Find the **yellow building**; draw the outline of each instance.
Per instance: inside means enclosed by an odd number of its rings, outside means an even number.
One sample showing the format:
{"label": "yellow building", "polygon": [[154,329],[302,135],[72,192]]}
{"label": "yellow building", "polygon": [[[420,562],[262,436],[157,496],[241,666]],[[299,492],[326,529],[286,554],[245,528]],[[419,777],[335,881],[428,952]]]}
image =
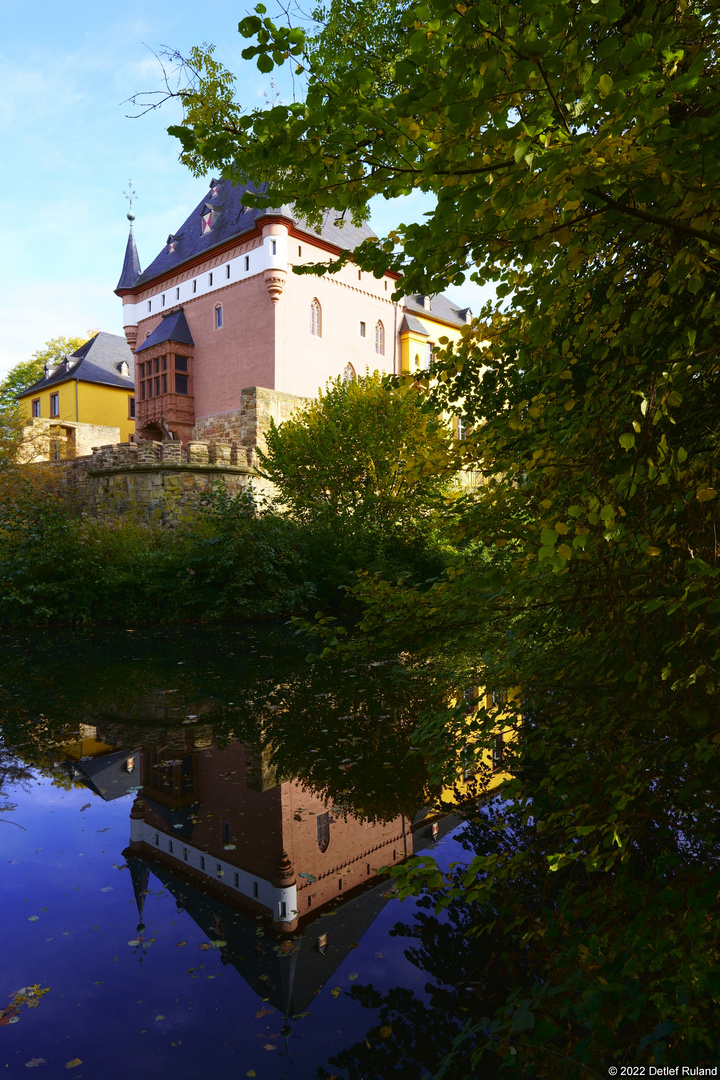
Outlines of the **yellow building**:
{"label": "yellow building", "polygon": [[99,332],[54,367],[46,367],[45,376],[17,397],[21,415],[28,420],[28,438],[34,438],[41,449],[36,457],[69,457],[91,452],[93,445],[128,441],[135,428],[134,358],[125,338],[104,332]]}
{"label": "yellow building", "polygon": [[472,321],[471,309],[459,309],[444,295],[425,296],[415,295],[403,299],[403,317],[399,328],[400,346],[400,371],[404,374],[411,374],[418,370],[427,368],[432,359],[440,338],[445,338],[454,345],[460,340],[462,326]]}

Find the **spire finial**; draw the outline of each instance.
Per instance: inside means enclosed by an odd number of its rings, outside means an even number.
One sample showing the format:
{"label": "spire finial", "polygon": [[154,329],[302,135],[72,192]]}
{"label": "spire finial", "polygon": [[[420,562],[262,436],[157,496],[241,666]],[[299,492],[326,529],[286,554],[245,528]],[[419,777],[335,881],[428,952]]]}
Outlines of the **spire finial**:
{"label": "spire finial", "polygon": [[129,201],[129,211],[126,218],[132,223],[135,219],[135,216],[132,211],[133,200],[138,197],[132,186],[132,180],[129,178],[128,185],[128,191],[123,191],[124,197]]}

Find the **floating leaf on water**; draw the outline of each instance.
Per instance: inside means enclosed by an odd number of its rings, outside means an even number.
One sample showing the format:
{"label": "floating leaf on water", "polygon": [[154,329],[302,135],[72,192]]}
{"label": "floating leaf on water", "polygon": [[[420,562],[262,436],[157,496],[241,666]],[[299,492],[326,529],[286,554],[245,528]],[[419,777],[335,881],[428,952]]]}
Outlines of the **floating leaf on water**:
{"label": "floating leaf on water", "polygon": [[236,845],[234,844],[225,844],[223,849],[227,851],[236,850]]}
{"label": "floating leaf on water", "polygon": [[104,892],[113,891],[113,887],[111,886],[102,887],[100,891]]}
{"label": "floating leaf on water", "polygon": [[67,1069],[73,1068],[78,1066],[82,1064],[82,1059],[76,1058],[70,1061],[66,1062],[65,1067]]}
{"label": "floating leaf on water", "polygon": [[[91,803],[86,803],[88,804],[84,804],[80,809],[80,812],[84,811],[89,808],[91,807]],[[70,1066],[65,1066],[68,1067]]]}
{"label": "floating leaf on water", "polygon": [[389,1038],[392,1034],[392,1027],[389,1025],[384,1025],[379,1028],[379,1036],[384,1039]]}
{"label": "floating leaf on water", "polygon": [[246,1074],[246,1076],[252,1078],[256,1076],[256,1075],[255,1071],[251,1069]]}
{"label": "floating leaf on water", "polygon": [[340,995],[341,991],[341,987],[334,987],[331,991],[331,995],[336,998]]}
{"label": "floating leaf on water", "polygon": [[135,939],[128,941],[128,945],[132,947],[135,947],[141,944],[140,940],[136,939]]}
{"label": "floating leaf on water", "polygon": [[28,921],[37,921],[39,920],[39,916],[35,915],[28,917]]}
{"label": "floating leaf on water", "polygon": [[155,1017],[156,1022],[159,1021],[165,1020],[166,1018],[164,1015],[160,1014]]}
{"label": "floating leaf on water", "polygon": [[187,945],[187,942],[183,941],[182,941],[178,943],[177,942],[177,947],[182,947]]}
{"label": "floating leaf on water", "polygon": [[268,1043],[264,1044],[264,1049],[268,1051],[276,1050],[277,1048],[276,1046],[271,1043]]}
{"label": "floating leaf on water", "polygon": [[348,978],[351,982],[352,981],[356,980],[358,977],[358,973],[356,972],[352,972],[348,974]]}
{"label": "floating leaf on water", "polygon": [[46,1059],[39,1057],[38,1058],[34,1058],[29,1061],[25,1063],[25,1067],[37,1067],[42,1065],[47,1064]]}

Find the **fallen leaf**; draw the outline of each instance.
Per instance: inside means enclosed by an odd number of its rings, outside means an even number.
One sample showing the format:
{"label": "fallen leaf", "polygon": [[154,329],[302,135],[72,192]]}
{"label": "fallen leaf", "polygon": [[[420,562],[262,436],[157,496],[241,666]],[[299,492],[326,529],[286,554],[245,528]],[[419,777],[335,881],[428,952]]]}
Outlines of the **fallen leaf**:
{"label": "fallen leaf", "polygon": [[256,1019],[259,1019],[267,1015],[274,1015],[275,1010],[271,1008],[263,1008],[256,1013]]}
{"label": "fallen leaf", "polygon": [[[80,808],[80,812],[81,812],[91,807],[91,803],[87,803]],[[70,1066],[65,1066],[68,1067]]]}
{"label": "fallen leaf", "polygon": [[256,1076],[256,1075],[255,1071],[251,1069],[246,1074],[246,1076],[252,1078]]}
{"label": "fallen leaf", "polygon": [[348,974],[348,978],[351,982],[352,981],[356,980],[358,977],[358,973],[356,972],[352,972]]}
{"label": "fallen leaf", "polygon": [[166,1019],[165,1015],[160,1014],[155,1017],[155,1021],[157,1022]]}
{"label": "fallen leaf", "polygon": [[277,1047],[271,1043],[268,1043],[264,1044],[264,1049],[268,1051],[275,1050],[277,1049]]}
{"label": "fallen leaf", "polygon": [[65,1064],[65,1068],[68,1069],[76,1067],[82,1064],[82,1059],[75,1058]]}
{"label": "fallen leaf", "polygon": [[392,1034],[392,1027],[389,1025],[384,1025],[379,1028],[379,1034],[381,1038],[385,1039],[389,1038]]}
{"label": "fallen leaf", "polygon": [[351,943],[349,946],[350,949],[356,949],[359,947],[358,943]]}
{"label": "fallen leaf", "polygon": [[341,988],[339,987],[334,987],[331,991],[332,996],[336,998],[338,997],[341,992]]}
{"label": "fallen leaf", "polygon": [[113,891],[113,887],[111,886],[102,887],[100,891],[104,892]]}
{"label": "fallen leaf", "polygon": [[42,1058],[34,1058],[29,1061],[25,1063],[25,1067],[36,1067],[42,1065],[47,1064],[46,1059]]}
{"label": "fallen leaf", "polygon": [[28,921],[37,921],[39,920],[39,916],[35,915],[28,917]]}
{"label": "fallen leaf", "polygon": [[182,947],[187,945],[187,942],[183,941],[182,941],[178,943],[177,942],[177,947]]}

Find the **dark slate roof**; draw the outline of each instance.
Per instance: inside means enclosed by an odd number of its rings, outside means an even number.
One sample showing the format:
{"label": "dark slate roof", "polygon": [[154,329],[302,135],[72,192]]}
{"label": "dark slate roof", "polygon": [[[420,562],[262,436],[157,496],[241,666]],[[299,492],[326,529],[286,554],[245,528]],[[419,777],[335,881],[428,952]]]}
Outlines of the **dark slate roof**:
{"label": "dark slate roof", "polygon": [[131,222],[123,266],[120,278],[116,287],[116,291],[122,289],[130,288],[141,273],[141,269],[134,236],[132,223],[132,219]]}
{"label": "dark slate roof", "polygon": [[194,342],[182,306],[164,314],[160,322],[145,341],[135,350],[136,354],[143,350],[167,341],[171,341],[192,346]]}
{"label": "dark slate roof", "polygon": [[399,329],[401,333],[409,331],[429,337],[430,336],[429,331],[425,325],[421,321],[421,320],[412,315],[405,314]]}
{"label": "dark slate roof", "polygon": [[[112,801],[128,794],[132,788],[136,788],[139,782],[138,775],[139,754],[134,750],[123,749],[100,757],[73,763],[73,778],[80,781],[106,801]],[[131,773],[127,771],[127,763],[130,758],[136,758],[136,766]]]}
{"label": "dark slate roof", "polygon": [[453,325],[465,325],[467,308],[461,309],[448,298],[441,294],[430,296],[431,306],[429,312],[423,305],[423,297],[419,295],[404,297],[403,306],[406,311],[416,315],[428,317],[435,317]]}
{"label": "dark slate roof", "polygon": [[[133,355],[124,336],[115,335],[100,331],[75,351],[69,358],[67,365],[63,364],[47,377],[37,381],[19,396],[23,397],[68,380],[75,380],[123,388],[132,391],[134,387],[134,362]],[[129,365],[129,375],[123,376],[120,372],[120,366],[124,361]]]}
{"label": "dark slate roof", "polygon": [[[189,260],[207,253],[222,244],[254,229],[258,219],[269,215],[286,217],[309,235],[321,238],[341,249],[353,249],[364,240],[376,235],[368,226],[357,227],[348,222],[337,225],[338,215],[328,211],[320,231],[309,228],[290,206],[284,205],[278,209],[262,210],[245,207],[242,200],[245,193],[265,190],[263,185],[256,186],[252,184],[238,185],[226,180],[212,180],[210,189],[181,226],[168,238],[174,240],[174,250],[170,252],[168,243],[143,273],[139,273],[133,284],[136,288],[157,277],[169,274]],[[214,211],[213,229],[203,236],[201,232],[201,215],[209,209]]]}

